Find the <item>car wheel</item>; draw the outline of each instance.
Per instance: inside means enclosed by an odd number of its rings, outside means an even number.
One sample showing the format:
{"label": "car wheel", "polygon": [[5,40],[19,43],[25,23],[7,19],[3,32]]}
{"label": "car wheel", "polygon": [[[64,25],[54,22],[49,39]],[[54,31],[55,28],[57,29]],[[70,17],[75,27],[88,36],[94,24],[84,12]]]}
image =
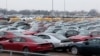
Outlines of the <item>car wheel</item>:
{"label": "car wheel", "polygon": [[1,46],[0,44],[0,54],[2,52],[3,48],[2,44]]}
{"label": "car wheel", "polygon": [[71,52],[74,56],[75,55],[79,54],[79,51],[77,47],[73,47],[71,48]]}
{"label": "car wheel", "polygon": [[29,53],[29,49],[28,48],[24,48],[23,51],[23,52],[27,52],[22,55],[26,56],[29,56],[28,51]]}
{"label": "car wheel", "polygon": [[51,44],[52,46],[52,50],[50,51],[55,51],[56,50],[53,44]]}

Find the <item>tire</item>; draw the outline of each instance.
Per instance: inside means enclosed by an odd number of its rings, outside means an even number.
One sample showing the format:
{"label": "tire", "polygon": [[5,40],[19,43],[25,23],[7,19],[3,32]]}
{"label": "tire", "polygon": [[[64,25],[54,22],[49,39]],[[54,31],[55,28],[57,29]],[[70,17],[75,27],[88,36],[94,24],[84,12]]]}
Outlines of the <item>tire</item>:
{"label": "tire", "polygon": [[[29,52],[29,49],[28,48],[24,48],[23,51],[24,52]],[[27,53],[23,53],[23,56],[31,56]]]}
{"label": "tire", "polygon": [[71,49],[71,53],[74,55],[78,55],[79,53],[79,51],[77,47],[72,47]]}
{"label": "tire", "polygon": [[1,44],[0,47],[0,53],[4,52],[1,50],[3,50],[3,46]]}
{"label": "tire", "polygon": [[52,50],[50,51],[55,51],[55,48],[53,44],[51,44],[52,46]]}

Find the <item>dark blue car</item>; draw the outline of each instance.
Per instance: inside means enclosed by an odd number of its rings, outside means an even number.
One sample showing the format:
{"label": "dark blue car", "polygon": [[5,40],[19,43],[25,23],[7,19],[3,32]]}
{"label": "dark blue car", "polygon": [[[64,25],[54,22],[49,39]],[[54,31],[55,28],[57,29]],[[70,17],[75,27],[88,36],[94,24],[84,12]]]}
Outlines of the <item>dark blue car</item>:
{"label": "dark blue car", "polygon": [[72,44],[69,45],[69,50],[70,50],[72,54],[76,55],[80,54],[86,56],[99,55],[100,55],[100,37],[95,37],[97,38],[94,38],[90,40],[88,40],[84,42],[79,42]]}

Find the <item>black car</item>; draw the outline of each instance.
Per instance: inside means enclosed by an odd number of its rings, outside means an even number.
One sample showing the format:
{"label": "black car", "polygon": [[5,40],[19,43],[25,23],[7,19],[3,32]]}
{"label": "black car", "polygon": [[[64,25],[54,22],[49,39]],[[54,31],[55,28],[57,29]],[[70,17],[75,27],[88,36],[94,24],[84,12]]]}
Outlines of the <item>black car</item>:
{"label": "black car", "polygon": [[96,38],[91,39],[84,42],[79,42],[72,44],[69,45],[69,52],[70,50],[72,54],[76,55],[81,54],[79,55],[89,56],[96,55],[100,55],[100,37],[96,37]]}

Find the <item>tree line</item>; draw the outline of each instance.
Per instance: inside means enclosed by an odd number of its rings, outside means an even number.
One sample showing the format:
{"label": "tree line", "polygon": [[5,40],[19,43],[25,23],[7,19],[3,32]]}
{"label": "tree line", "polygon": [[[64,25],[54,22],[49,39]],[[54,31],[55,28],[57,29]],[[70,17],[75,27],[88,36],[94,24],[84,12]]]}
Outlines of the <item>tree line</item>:
{"label": "tree line", "polygon": [[93,9],[92,9],[89,11],[83,11],[85,10],[79,11],[70,11],[72,12],[66,11],[53,11],[39,10],[22,10],[18,11],[14,10],[8,10],[0,8],[0,14],[7,15],[21,14],[24,15],[48,15],[61,16],[67,16],[65,15],[70,16],[86,16],[99,17],[100,15],[100,14],[97,10]]}

